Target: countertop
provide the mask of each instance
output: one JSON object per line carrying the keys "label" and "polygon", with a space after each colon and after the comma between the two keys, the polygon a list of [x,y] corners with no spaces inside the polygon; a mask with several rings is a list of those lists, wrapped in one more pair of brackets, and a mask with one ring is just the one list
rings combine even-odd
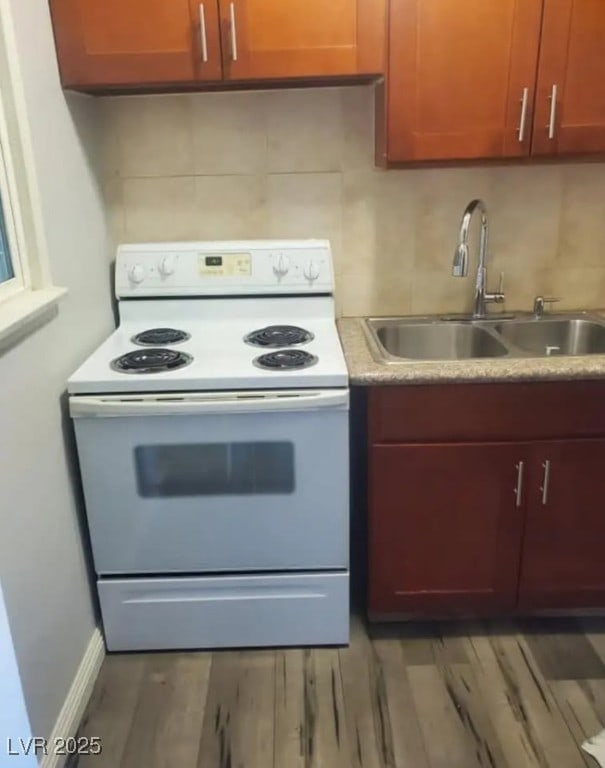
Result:
{"label": "countertop", "polygon": [[[351,383],[355,385],[383,385],[475,382],[535,381],[587,379],[605,378],[605,355],[598,355],[533,358],[497,358],[434,362],[420,361],[408,361],[404,363],[384,364],[377,362],[371,354],[362,325],[364,318],[340,318],[337,322],[340,337],[348,367]],[[603,311],[593,313],[603,315]]]}

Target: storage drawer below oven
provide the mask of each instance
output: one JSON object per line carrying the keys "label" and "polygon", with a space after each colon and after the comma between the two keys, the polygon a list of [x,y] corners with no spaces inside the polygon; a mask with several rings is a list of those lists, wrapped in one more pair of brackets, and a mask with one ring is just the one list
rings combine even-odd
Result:
{"label": "storage drawer below oven", "polygon": [[143,578],[98,580],[98,585],[107,649],[113,651],[269,646],[342,645],[349,642],[349,572],[299,573],[295,574],[177,578]]}

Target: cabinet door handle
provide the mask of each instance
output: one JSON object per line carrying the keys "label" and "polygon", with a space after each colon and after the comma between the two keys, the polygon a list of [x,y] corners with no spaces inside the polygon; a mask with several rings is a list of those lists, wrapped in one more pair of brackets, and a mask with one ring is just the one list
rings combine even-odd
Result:
{"label": "cabinet door handle", "polygon": [[202,2],[199,6],[200,26],[200,34],[201,44],[202,60],[204,63],[208,63],[208,54],[207,37],[205,15],[205,10],[204,5]]}
{"label": "cabinet door handle", "polygon": [[550,97],[549,97],[551,102],[550,109],[550,116],[548,128],[548,139],[553,140],[555,136],[556,119],[557,101],[558,88],[557,84],[553,84]]}
{"label": "cabinet door handle", "polygon": [[519,142],[523,143],[525,139],[525,133],[527,113],[528,103],[529,90],[526,86],[523,90],[522,98],[520,99],[521,103],[521,111],[519,127],[518,132]]}
{"label": "cabinet door handle", "polygon": [[520,461],[516,464],[517,474],[517,483],[514,492],[516,495],[516,507],[519,508],[522,502],[523,487],[524,475],[524,461]]}
{"label": "cabinet door handle", "polygon": [[550,460],[545,460],[542,465],[544,471],[543,474],[543,481],[542,485],[540,489],[542,493],[542,505],[546,506],[548,502],[549,488],[550,476],[551,464]]}
{"label": "cabinet door handle", "polygon": [[236,18],[235,3],[231,1],[230,6],[230,21],[231,43],[232,59],[235,63],[238,59],[237,33],[236,22]]}

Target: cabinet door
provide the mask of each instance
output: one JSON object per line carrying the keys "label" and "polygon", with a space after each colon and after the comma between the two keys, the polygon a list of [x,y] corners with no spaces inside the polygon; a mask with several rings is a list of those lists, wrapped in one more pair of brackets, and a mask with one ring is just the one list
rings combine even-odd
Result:
{"label": "cabinet door", "polygon": [[437,445],[374,445],[370,449],[369,528],[369,612],[373,618],[400,613],[436,614],[482,613],[512,610],[516,601],[524,509],[523,482],[519,488],[519,476],[526,468],[526,446],[522,444],[441,444]]}
{"label": "cabinet door", "polygon": [[226,78],[235,80],[332,76],[381,73],[384,69],[384,49],[386,33],[386,0],[330,0],[329,5],[320,0],[220,0],[220,6],[225,74]]}
{"label": "cabinet door", "polygon": [[603,49],[605,41],[605,2],[601,0],[545,0],[545,7],[536,102],[536,114],[532,154],[544,154],[605,153],[605,57]]}
{"label": "cabinet door", "polygon": [[65,87],[89,89],[126,85],[153,85],[221,79],[221,62],[217,0],[101,0],[51,0],[51,9],[62,82]]}
{"label": "cabinet door", "polygon": [[392,0],[390,14],[389,65],[388,69],[386,159],[394,162],[442,159],[460,159],[525,156],[529,154],[542,5],[542,0],[501,0],[481,3],[474,0]]}
{"label": "cabinet door", "polygon": [[528,509],[522,557],[519,597],[520,609],[547,608],[567,608],[605,605],[605,440],[580,440],[540,444],[536,451],[532,483],[528,490]]}

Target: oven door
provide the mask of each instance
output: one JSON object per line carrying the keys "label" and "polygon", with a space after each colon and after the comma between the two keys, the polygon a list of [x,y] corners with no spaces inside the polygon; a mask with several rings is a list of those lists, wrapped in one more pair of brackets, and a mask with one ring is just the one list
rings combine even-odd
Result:
{"label": "oven door", "polygon": [[286,391],[272,392],[82,396],[70,397],[70,411],[74,420],[79,458],[96,571],[101,575],[115,574],[347,568],[348,561],[349,495],[348,468],[348,390]]}

